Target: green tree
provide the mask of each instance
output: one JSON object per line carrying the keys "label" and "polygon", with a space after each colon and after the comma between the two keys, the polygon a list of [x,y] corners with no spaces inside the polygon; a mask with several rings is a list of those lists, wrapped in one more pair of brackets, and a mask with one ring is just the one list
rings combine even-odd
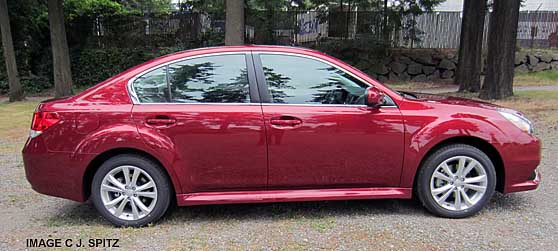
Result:
{"label": "green tree", "polygon": [[188,10],[189,11],[196,11],[207,12],[211,13],[222,12],[225,8],[225,0],[178,0],[179,10],[184,11]]}
{"label": "green tree", "polygon": [[0,0],[0,27],[1,31],[2,41],[4,56],[8,78],[9,86],[9,93],[10,91],[9,100],[10,102],[19,101],[24,99],[23,91],[20,82],[16,62],[15,54],[12,39],[11,29],[6,0]]}
{"label": "green tree", "polygon": [[514,68],[519,12],[521,0],[494,0],[493,7],[493,11],[490,16],[488,44],[487,67],[486,74],[481,91],[480,97],[484,99],[500,99],[513,95],[513,88]]}
{"label": "green tree", "polygon": [[83,16],[106,15],[119,14],[124,13],[127,11],[124,6],[116,1],[110,0],[64,0],[64,10],[67,22],[79,17]]}
{"label": "green tree", "polygon": [[225,45],[240,45],[244,44],[245,29],[244,10],[245,7],[244,0],[226,0],[226,10]]}
{"label": "green tree", "polygon": [[72,95],[72,80],[71,69],[68,45],[66,35],[63,9],[62,0],[48,0],[48,13],[50,26],[51,44],[52,48],[53,66],[55,89],[55,97],[64,97]]}
{"label": "green tree", "polygon": [[486,11],[486,0],[465,0],[463,7],[463,17],[462,21],[458,62],[454,82],[459,85],[459,92],[477,92],[480,90],[481,82],[482,50],[484,23]]}
{"label": "green tree", "polygon": [[166,13],[170,12],[173,8],[172,1],[170,0],[112,0],[120,4],[121,4],[126,11],[134,13],[141,13],[145,14],[156,13]]}

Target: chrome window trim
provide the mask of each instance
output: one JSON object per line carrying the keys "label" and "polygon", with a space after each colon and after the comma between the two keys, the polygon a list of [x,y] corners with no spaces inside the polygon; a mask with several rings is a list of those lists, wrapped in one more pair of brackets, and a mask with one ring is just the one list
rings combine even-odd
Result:
{"label": "chrome window trim", "polygon": [[[181,103],[177,102],[159,103],[144,103],[140,102],[136,92],[133,87],[133,84],[135,80],[152,71],[162,67],[167,67],[171,64],[182,61],[199,58],[211,56],[230,55],[238,54],[239,55],[247,56],[246,54],[252,51],[236,51],[234,52],[218,52],[199,55],[191,56],[173,60],[165,63],[160,64],[156,66],[152,67],[137,74],[133,77],[128,80],[127,85],[127,89],[130,96],[133,104],[192,104],[236,104],[234,103]],[[235,103],[238,104],[251,104],[249,103]]]}
{"label": "chrome window trim", "polygon": [[[353,107],[368,108],[372,108],[366,105],[353,105],[333,104],[291,104],[273,103],[263,103],[260,105],[265,106],[307,106],[326,107]],[[395,106],[389,105],[391,106],[380,106],[377,108],[397,108],[399,107]]]}
{"label": "chrome window trim", "polygon": [[[129,80],[128,79],[127,86],[128,92],[134,105],[139,105],[137,104],[145,105],[154,104],[158,105],[165,104],[170,104],[177,105],[175,104],[188,105],[270,105],[293,106],[316,106],[339,107],[368,107],[365,105],[349,105],[327,104],[291,104],[269,103],[215,103],[217,102],[209,103],[182,103],[178,102],[156,103],[141,103],[133,87],[133,82],[138,78],[152,71],[162,67],[168,67],[170,64],[191,59],[213,56],[226,55],[232,55],[236,54],[245,56],[246,57],[248,53],[252,53],[258,56],[262,54],[283,55],[301,57],[316,60],[329,65],[337,69],[342,71],[364,83],[370,86],[374,86],[373,84],[367,81],[344,69],[338,65],[323,59],[313,56],[289,52],[261,51],[257,50],[238,51],[232,52],[217,52],[181,58],[170,61],[145,70],[137,74]],[[380,108],[398,108],[397,103],[393,106],[380,106]],[[387,95],[393,100],[394,100],[391,96]]]}
{"label": "chrome window trim", "polygon": [[[355,107],[366,108],[369,106],[363,105],[351,105],[329,104],[292,104],[270,103],[163,103],[159,102],[157,103],[139,103],[142,105],[232,105],[255,106],[261,106],[259,105],[266,106],[304,106],[309,107],[313,106],[318,107]],[[399,108],[396,106],[381,106],[378,108]]]}
{"label": "chrome window trim", "polygon": [[139,103],[137,104],[146,105],[236,105],[236,106],[240,105],[249,106],[253,105],[255,106],[259,106],[262,104],[258,103],[214,103],[185,103],[175,102],[177,103],[171,102],[164,103],[160,102],[155,102],[157,103]]}

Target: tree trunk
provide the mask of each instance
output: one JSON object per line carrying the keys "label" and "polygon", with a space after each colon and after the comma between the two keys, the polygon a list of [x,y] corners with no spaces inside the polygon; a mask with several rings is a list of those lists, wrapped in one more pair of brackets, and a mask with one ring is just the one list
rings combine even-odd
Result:
{"label": "tree trunk", "polygon": [[7,4],[6,0],[0,0],[0,25],[4,57],[6,65],[6,69],[8,78],[9,90],[9,102],[19,101],[24,99],[24,94],[20,82],[17,68],[16,61],[11,32],[10,23],[8,12]]}
{"label": "tree trunk", "polygon": [[274,20],[273,15],[274,17],[274,11],[273,6],[271,1],[266,1],[264,4],[266,11],[265,9],[266,17],[264,23],[265,23],[264,36],[262,40],[259,40],[265,44],[274,44],[276,39],[275,40],[274,33]]}
{"label": "tree trunk", "polygon": [[345,28],[345,38],[348,39],[350,38],[350,24],[351,6],[351,2],[352,1],[348,0],[348,8],[346,13]]}
{"label": "tree trunk", "polygon": [[483,35],[484,24],[486,9],[486,0],[465,0],[463,7],[463,17],[461,29],[460,43],[458,65],[454,82],[459,85],[459,92],[477,92],[480,90],[481,82],[482,53]]}
{"label": "tree trunk", "polygon": [[240,45],[244,44],[245,29],[244,20],[244,0],[226,0],[226,7],[225,42],[226,45]]}
{"label": "tree trunk", "polygon": [[53,67],[55,90],[55,97],[64,97],[72,95],[72,81],[70,60],[65,28],[62,0],[48,0],[48,15],[50,26],[50,31],[53,63]]}
{"label": "tree trunk", "polygon": [[384,0],[383,7],[383,13],[382,11],[383,16],[382,25],[382,33],[384,45],[391,45],[390,38],[390,33],[388,30],[388,0]]}
{"label": "tree trunk", "polygon": [[484,99],[499,99],[513,95],[513,88],[514,68],[515,56],[519,11],[521,0],[494,0],[493,9],[490,20],[489,29],[487,64],[486,74],[483,85],[481,90],[480,97]]}

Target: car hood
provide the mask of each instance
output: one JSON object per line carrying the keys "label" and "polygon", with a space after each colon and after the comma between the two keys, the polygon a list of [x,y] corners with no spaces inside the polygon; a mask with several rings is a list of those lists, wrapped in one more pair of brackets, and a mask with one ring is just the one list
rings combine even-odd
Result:
{"label": "car hood", "polygon": [[487,109],[496,110],[502,109],[502,107],[497,105],[482,101],[464,98],[444,95],[423,93],[407,92],[417,97],[417,99],[426,102],[435,103],[464,106],[483,108]]}

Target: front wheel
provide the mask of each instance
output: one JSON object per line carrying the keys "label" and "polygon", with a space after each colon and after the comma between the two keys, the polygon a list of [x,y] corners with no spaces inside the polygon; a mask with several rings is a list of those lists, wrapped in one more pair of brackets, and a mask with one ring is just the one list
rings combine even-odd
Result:
{"label": "front wheel", "polygon": [[126,154],[116,156],[108,160],[102,164],[95,174],[92,184],[92,201],[99,213],[113,224],[119,226],[128,226],[137,227],[146,225],[157,220],[163,216],[168,209],[171,199],[172,190],[169,182],[165,174],[159,166],[153,161],[142,156]]}
{"label": "front wheel", "polygon": [[469,145],[459,144],[454,144],[439,149],[429,156],[421,167],[417,179],[417,188],[418,196],[423,205],[432,213],[439,216],[451,218],[462,218],[470,216],[478,212],[488,203],[494,192],[496,184],[496,174],[494,166],[489,157],[483,152],[476,148]]}

